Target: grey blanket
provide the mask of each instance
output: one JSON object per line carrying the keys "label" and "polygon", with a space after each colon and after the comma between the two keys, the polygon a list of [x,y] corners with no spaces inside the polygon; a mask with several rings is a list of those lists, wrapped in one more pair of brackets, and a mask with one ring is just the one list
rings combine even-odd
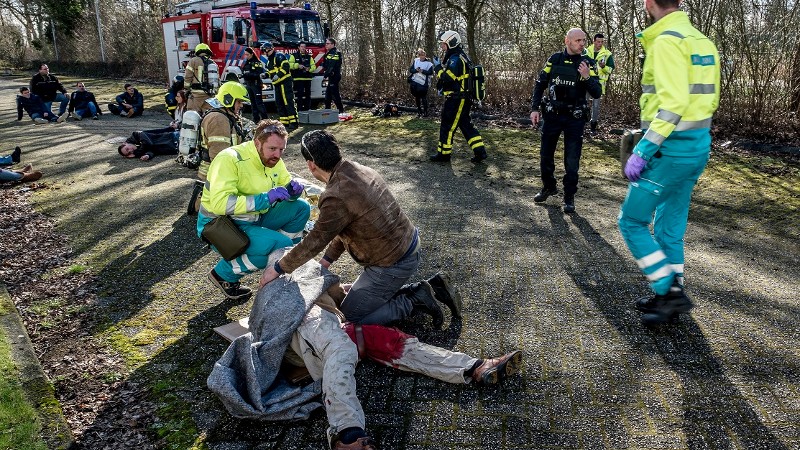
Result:
{"label": "grey blanket", "polygon": [[249,319],[250,332],[235,339],[216,363],[207,380],[208,388],[218,396],[230,414],[236,417],[276,421],[307,419],[311,411],[321,406],[317,399],[321,391],[321,379],[303,387],[294,386],[278,375],[284,354],[290,343],[293,334],[316,299],[333,284],[339,281],[338,277],[314,261],[309,261],[289,275],[280,277],[258,290]]}

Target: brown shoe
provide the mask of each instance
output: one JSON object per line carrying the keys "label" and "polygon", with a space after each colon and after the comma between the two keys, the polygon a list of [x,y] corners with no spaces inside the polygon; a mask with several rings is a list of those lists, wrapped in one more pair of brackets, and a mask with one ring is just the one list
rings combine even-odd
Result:
{"label": "brown shoe", "polygon": [[515,351],[499,357],[485,360],[473,373],[472,378],[475,383],[483,385],[490,385],[495,384],[518,371],[522,362],[522,351]]}
{"label": "brown shoe", "polygon": [[42,177],[42,173],[38,171],[35,171],[31,172],[23,173],[23,177],[18,181],[20,182],[26,182],[35,181],[41,178]]}
{"label": "brown shoe", "polygon": [[127,117],[130,118],[134,115],[135,112],[133,108],[131,108],[127,113]]}
{"label": "brown shoe", "polygon": [[344,444],[340,441],[337,440],[333,447],[334,450],[378,450],[377,443],[370,437],[362,437],[357,439],[357,440],[350,444]]}

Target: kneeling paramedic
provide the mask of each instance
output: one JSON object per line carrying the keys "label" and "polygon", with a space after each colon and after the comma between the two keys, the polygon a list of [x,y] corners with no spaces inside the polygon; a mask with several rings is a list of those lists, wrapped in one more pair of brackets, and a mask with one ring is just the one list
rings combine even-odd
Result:
{"label": "kneeling paramedic", "polygon": [[212,220],[226,216],[250,239],[243,253],[228,260],[222,258],[209,274],[210,281],[221,289],[228,299],[238,299],[250,296],[251,290],[240,285],[239,280],[246,274],[265,268],[271,251],[298,243],[310,215],[310,205],[304,200],[299,198],[304,189],[301,183],[292,179],[282,159],[286,147],[288,134],[284,126],[276,120],[262,120],[256,128],[254,140],[223,149],[212,161],[208,171],[208,178],[205,184],[197,224],[198,235],[202,237],[204,229]]}

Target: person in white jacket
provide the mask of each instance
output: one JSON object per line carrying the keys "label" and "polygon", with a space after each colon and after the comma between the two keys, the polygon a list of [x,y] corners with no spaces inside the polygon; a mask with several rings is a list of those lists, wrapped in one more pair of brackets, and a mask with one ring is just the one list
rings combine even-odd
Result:
{"label": "person in white jacket", "polygon": [[409,69],[410,74],[408,78],[411,94],[414,96],[418,113],[418,117],[427,116],[429,104],[428,101],[428,92],[432,76],[434,72],[433,63],[426,58],[426,52],[421,48],[417,50],[417,56],[413,61]]}

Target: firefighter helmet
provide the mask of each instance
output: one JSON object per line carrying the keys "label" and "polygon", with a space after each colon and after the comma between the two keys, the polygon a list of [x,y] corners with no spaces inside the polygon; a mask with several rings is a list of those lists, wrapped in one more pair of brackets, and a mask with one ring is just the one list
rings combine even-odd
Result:
{"label": "firefighter helmet", "polygon": [[461,43],[461,36],[455,31],[449,30],[444,32],[439,35],[439,42],[445,43],[449,49],[459,46]]}
{"label": "firefighter helmet", "polygon": [[241,83],[233,81],[230,81],[223,83],[215,97],[225,108],[232,108],[236,100],[241,100],[246,103],[249,103],[249,100],[247,90]]}
{"label": "firefighter helmet", "polygon": [[203,43],[198,43],[194,50],[195,55],[196,54],[200,54],[201,52],[205,52],[210,55],[212,55],[213,54],[210,48],[207,44]]}
{"label": "firefighter helmet", "polygon": [[264,42],[261,46],[261,51],[264,52],[274,48],[273,44],[271,42],[267,41],[268,42]]}

